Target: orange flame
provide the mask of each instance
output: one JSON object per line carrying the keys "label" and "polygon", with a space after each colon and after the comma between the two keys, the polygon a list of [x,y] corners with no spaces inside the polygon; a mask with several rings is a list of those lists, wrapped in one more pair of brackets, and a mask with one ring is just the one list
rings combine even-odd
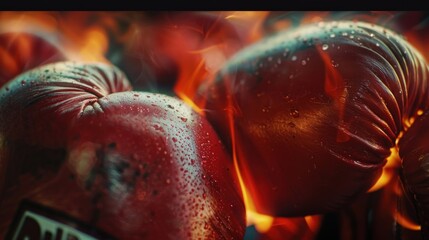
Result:
{"label": "orange flame", "polygon": [[400,165],[400,160],[398,150],[399,149],[395,146],[390,149],[391,153],[389,157],[386,159],[387,161],[386,165],[383,168],[382,173],[378,180],[377,181],[368,191],[368,192],[372,192],[377,191],[382,188],[386,186],[392,179]]}
{"label": "orange flame", "polygon": [[29,30],[30,31],[35,29],[44,31],[49,32],[54,32],[58,26],[58,22],[53,12],[23,12],[5,11],[0,13],[0,17],[1,27],[3,31],[16,31],[16,32]]}
{"label": "orange flame", "polygon": [[225,18],[231,22],[239,29],[244,29],[244,38],[246,43],[249,44],[257,41],[261,39],[264,35],[262,29],[262,24],[270,12],[266,11],[236,11],[232,12],[227,12]]}
{"label": "orange flame", "polygon": [[120,30],[118,19],[126,19],[127,13],[81,12],[0,12],[0,32],[32,32],[41,35],[51,36],[59,40],[60,46],[70,60],[95,61],[107,62],[106,55],[109,45],[109,32],[118,42],[124,41],[124,37],[129,38],[131,28],[127,31]]}
{"label": "orange flame", "polygon": [[92,28],[88,29],[83,39],[82,45],[79,51],[79,55],[83,60],[90,61],[98,61],[109,62],[104,56],[107,51],[108,47],[108,41],[107,36],[104,31],[98,28]]}
{"label": "orange flame", "polygon": [[318,228],[319,229],[321,221],[321,216],[305,216],[304,218],[309,228],[312,232],[317,232]]}
{"label": "orange flame", "polygon": [[[398,173],[393,176],[395,181],[391,181],[388,185],[391,197],[388,201],[390,201],[391,209],[391,214],[396,222],[404,228],[410,230],[417,231],[421,230],[421,226],[413,220],[410,216],[410,212],[407,212],[409,207],[410,202],[408,202],[406,197],[404,193],[404,190],[399,179]],[[401,207],[397,208],[397,204],[400,203]]]}
{"label": "orange flame", "polygon": [[17,75],[18,71],[19,73],[19,69],[18,65],[13,56],[11,56],[6,49],[0,48],[0,66],[1,66],[5,67],[1,70],[6,74],[9,76]]}
{"label": "orange flame", "polygon": [[233,116],[234,112],[232,108],[232,104],[233,103],[229,102],[229,108],[227,112],[229,126],[232,146],[233,163],[238,177],[241,188],[246,211],[247,226],[254,225],[257,230],[262,233],[269,230],[274,220],[274,217],[267,215],[262,214],[257,212],[253,201],[247,189],[241,174],[238,163],[237,152],[237,147],[235,131]]}
{"label": "orange flame", "polygon": [[404,215],[399,212],[395,212],[395,220],[403,227],[407,229],[412,230],[418,231],[421,230],[421,226],[417,224],[413,221]]}
{"label": "orange flame", "polygon": [[308,216],[304,217],[282,218],[275,218],[271,227],[268,231],[261,233],[260,231],[260,237],[259,239],[263,240],[292,239],[297,239],[308,240],[315,239],[317,233],[319,229],[322,218],[321,216]]}
{"label": "orange flame", "polygon": [[195,102],[181,92],[177,92],[179,98],[180,98],[186,103],[196,112],[203,116],[205,115],[205,113],[198,105],[194,103]]}
{"label": "orange flame", "polygon": [[179,61],[179,67],[180,71],[178,79],[174,89],[176,93],[180,96],[188,96],[189,99],[193,99],[197,89],[196,89],[200,82],[205,78],[206,74],[204,67],[204,59],[198,59],[192,58],[186,61]]}

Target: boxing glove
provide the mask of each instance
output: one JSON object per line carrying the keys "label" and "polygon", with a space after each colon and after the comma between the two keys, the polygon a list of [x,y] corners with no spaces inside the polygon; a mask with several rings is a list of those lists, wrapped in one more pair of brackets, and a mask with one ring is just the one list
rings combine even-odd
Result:
{"label": "boxing glove", "polygon": [[0,200],[0,234],[8,238],[19,239],[38,237],[45,239],[59,239],[66,236],[75,239],[163,239],[242,239],[245,227],[245,210],[230,159],[214,131],[207,121],[178,99],[161,95],[132,91],[128,81],[122,72],[113,66],[97,63],[87,63],[61,62],[40,67],[21,75],[0,89]]}
{"label": "boxing glove", "polygon": [[323,213],[339,209],[369,189],[379,177],[383,167],[399,134],[418,111],[427,109],[429,105],[428,86],[428,69],[424,60],[417,50],[395,33],[382,27],[361,22],[342,21],[315,24],[284,31],[250,46],[236,54],[219,73],[214,81],[201,86],[199,97],[208,101],[201,108],[206,110],[207,117],[230,148],[235,140],[238,163],[245,184],[259,212],[277,216],[294,216]]}
{"label": "boxing glove", "polygon": [[0,87],[18,75],[26,71],[41,65],[66,60],[66,57],[60,48],[59,45],[48,39],[30,32],[20,32],[6,31],[0,28]]}
{"label": "boxing glove", "polygon": [[140,21],[140,27],[124,45],[120,60],[112,59],[130,78],[134,89],[156,91],[171,91],[175,84],[181,84],[181,91],[188,93],[195,93],[195,89],[203,79],[220,68],[221,64],[241,47],[241,38],[232,24],[221,15],[208,12],[162,12],[160,13],[146,13]]}
{"label": "boxing glove", "polygon": [[429,137],[429,113],[425,112],[422,116],[418,117],[409,129],[404,134],[399,143],[399,153],[401,157],[402,169],[401,178],[403,181],[407,195],[414,204],[421,228],[424,239],[429,239],[429,201],[428,203],[429,195],[427,190],[429,185],[428,171],[429,157],[429,142],[427,138]]}

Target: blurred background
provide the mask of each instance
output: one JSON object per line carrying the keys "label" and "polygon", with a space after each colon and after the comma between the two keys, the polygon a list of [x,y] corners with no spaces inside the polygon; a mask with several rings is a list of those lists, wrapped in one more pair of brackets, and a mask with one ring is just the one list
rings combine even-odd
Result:
{"label": "blurred background", "polygon": [[[429,55],[429,12],[357,11],[314,11],[285,12],[269,11],[149,12],[0,12],[0,83],[6,82],[21,73],[37,65],[32,60],[36,54],[47,54],[46,63],[59,59],[66,59],[80,61],[98,61],[112,63],[125,72],[136,90],[158,92],[175,95],[192,104],[197,87],[203,81],[210,81],[227,60],[237,52],[251,44],[276,33],[293,29],[305,24],[342,20],[363,21],[383,26],[400,34],[419,50],[428,61]],[[375,239],[420,239],[419,230],[420,228],[409,200],[404,196],[399,177],[399,160],[396,154],[391,155],[379,181],[367,193],[345,209],[323,215],[292,218],[276,218],[257,213],[252,207],[251,201],[246,202],[248,225],[245,240],[290,239],[331,239],[352,240]],[[60,52],[50,52],[44,41],[57,48]]]}

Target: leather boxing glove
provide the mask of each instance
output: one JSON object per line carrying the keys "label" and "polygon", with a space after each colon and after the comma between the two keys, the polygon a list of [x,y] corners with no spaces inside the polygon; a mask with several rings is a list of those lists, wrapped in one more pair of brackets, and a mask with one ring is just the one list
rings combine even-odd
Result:
{"label": "leather boxing glove", "polygon": [[[163,90],[171,90],[178,80],[185,80],[182,90],[186,92],[194,92],[199,82],[212,72],[216,71],[219,65],[237,51],[241,46],[241,40],[233,25],[226,20],[219,14],[207,12],[162,12],[143,15],[147,20],[142,19],[140,28],[125,44],[121,60],[116,63],[130,78],[135,89],[156,91]],[[111,61],[115,63],[115,58]]]}
{"label": "leather boxing glove", "polygon": [[49,40],[30,32],[18,32],[4,31],[0,30],[0,87],[8,81],[20,74],[26,71],[41,65],[66,60],[66,56],[57,45]]}
{"label": "leather boxing glove", "polygon": [[369,189],[379,177],[383,166],[405,122],[419,110],[425,110],[429,104],[427,76],[428,69],[423,58],[410,44],[393,32],[379,26],[359,22],[343,21],[309,25],[280,33],[248,47],[233,57],[220,72],[213,82],[201,87],[200,97],[207,99],[207,105],[200,107],[206,110],[208,118],[224,140],[231,143],[231,128],[234,132],[239,168],[257,210],[266,214],[281,216],[293,216],[322,213],[338,209]]}
{"label": "leather boxing glove", "polygon": [[429,143],[428,139],[429,135],[429,112],[426,112],[425,114],[417,118],[413,124],[405,133],[399,142],[399,152],[402,162],[402,172],[401,177],[404,183],[404,187],[410,199],[413,201],[419,221],[424,239],[429,239],[429,194],[428,190],[429,184],[429,177],[428,173],[429,169]]}
{"label": "leather boxing glove", "polygon": [[242,239],[245,227],[245,210],[230,159],[214,131],[207,121],[178,99],[156,94],[128,91],[132,88],[123,73],[113,66],[96,63],[82,63],[61,62],[40,67],[19,76],[0,90],[0,173],[2,186],[0,192],[0,234],[11,238],[40,237],[44,239],[59,239],[65,236],[81,239],[171,239]]}

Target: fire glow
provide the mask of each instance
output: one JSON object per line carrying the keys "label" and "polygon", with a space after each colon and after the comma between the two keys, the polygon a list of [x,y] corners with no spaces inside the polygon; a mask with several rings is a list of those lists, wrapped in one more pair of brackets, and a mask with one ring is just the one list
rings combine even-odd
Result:
{"label": "fire glow", "polygon": [[[252,198],[249,193],[244,182],[238,163],[237,154],[237,144],[233,117],[233,113],[234,113],[232,108],[227,111],[229,127],[231,136],[232,149],[233,161],[234,165],[239,181],[241,188],[245,206],[246,207],[246,211],[247,225],[254,225],[258,231],[262,233],[267,232],[270,228],[274,220],[274,217],[258,213],[253,202]],[[232,106],[232,102],[228,105]]]}
{"label": "fire glow", "polygon": [[[199,114],[204,115],[204,99],[197,101],[196,96],[198,89],[202,82],[214,81],[215,76],[218,71],[233,54],[242,48],[255,42],[270,34],[307,23],[314,23],[331,17],[329,12],[314,12],[302,13],[302,17],[297,23],[288,18],[272,18],[278,13],[261,12],[210,12],[219,18],[205,31],[191,27],[182,32],[172,27],[169,33],[173,35],[166,44],[164,51],[178,64],[178,74],[174,89],[177,96],[187,103]],[[46,12],[0,12],[0,19],[2,28],[0,32],[12,30],[17,31],[39,31],[43,35],[52,35],[54,40],[59,42],[70,59],[89,61],[109,62],[107,55],[113,38],[115,43],[119,44],[128,42],[140,26],[124,13],[102,13],[78,12],[66,13],[59,18],[60,13]],[[316,233],[321,226],[322,216],[308,216],[293,219],[283,218],[277,218],[259,213],[255,206],[253,196],[250,196],[248,189],[243,180],[243,174],[246,170],[239,167],[238,160],[240,156],[235,131],[233,111],[233,104],[229,98],[228,121],[232,147],[232,156],[235,168],[241,188],[246,210],[248,226],[254,226],[259,233],[266,233],[275,227],[281,226],[291,232],[297,231],[296,225],[298,221],[305,222],[309,231]],[[395,193],[392,182],[396,181],[400,164],[397,148],[393,147],[379,179],[367,192],[372,193],[388,188]],[[331,60],[327,54],[320,50],[321,55],[325,62],[328,70],[325,83],[326,93],[334,99],[339,99],[345,92],[339,90],[345,90],[343,81],[332,65]],[[224,32],[217,33],[218,24],[221,20],[231,24],[242,42],[242,46],[227,39]],[[389,212],[402,227],[412,230],[420,230],[420,226],[404,214],[393,209]],[[15,60],[0,47],[0,65],[13,72],[17,69]],[[195,42],[194,36],[186,35],[186,30],[203,36],[200,38],[208,43],[194,45],[188,48],[182,46]],[[411,32],[405,35],[422,50],[426,50],[422,40]],[[376,14],[370,17],[359,15],[355,20],[370,20],[377,22]],[[338,100],[338,109],[341,119],[345,108]],[[413,123],[414,118],[404,120],[405,127],[409,127]],[[125,22],[129,24],[128,28],[124,30],[120,28],[120,22]],[[339,133],[337,137],[339,141],[347,141]],[[396,197],[404,197],[400,190]],[[22,42],[22,48],[25,52],[26,43]],[[99,20],[91,23],[93,17]],[[421,110],[416,115],[424,114]],[[385,17],[385,12],[379,14]]]}

